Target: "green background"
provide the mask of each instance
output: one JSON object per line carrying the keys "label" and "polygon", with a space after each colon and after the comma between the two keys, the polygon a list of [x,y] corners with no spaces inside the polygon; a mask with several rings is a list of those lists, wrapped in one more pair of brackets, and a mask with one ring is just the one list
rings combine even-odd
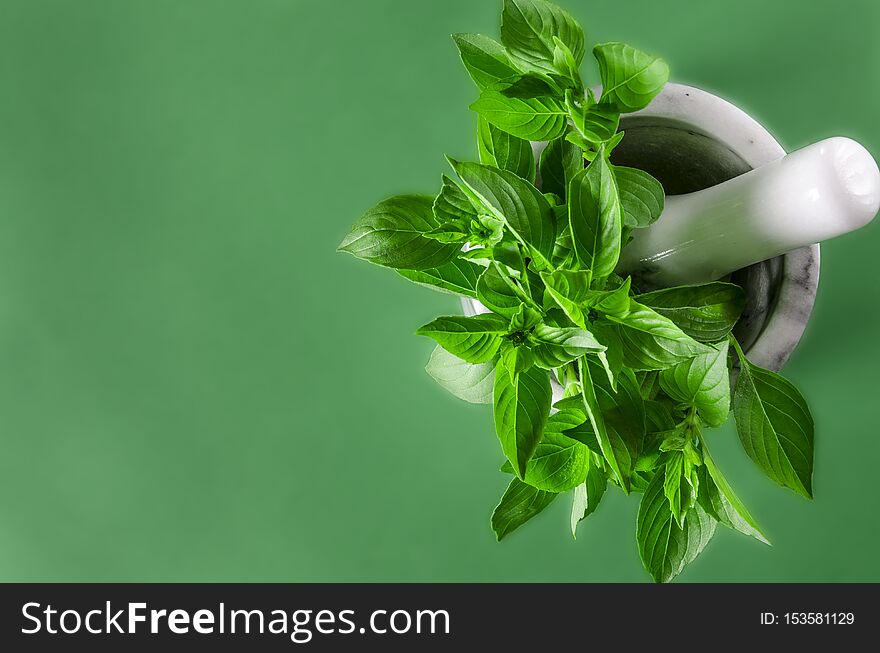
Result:
{"label": "green background", "polygon": [[[501,544],[495,543],[487,518],[507,483],[489,409],[460,403],[435,386],[422,368],[433,346],[412,334],[418,325],[457,308],[456,299],[411,285],[394,274],[333,251],[352,221],[372,203],[398,192],[436,192],[445,154],[474,157],[474,90],[448,36],[456,30],[496,34],[501,1],[390,1],[1,0],[0,19],[0,581],[646,581],[636,552],[634,525],[638,498],[611,493],[574,542],[567,532],[567,498]],[[810,401],[817,425],[815,500],[810,503],[764,479],[741,451],[731,425],[710,436],[719,461],[775,544],[771,549],[725,529],[681,578],[687,581],[879,581],[876,467],[880,456],[876,391],[880,294],[876,262],[880,223],[823,245],[821,288],[806,336],[785,371]],[[830,135],[850,135],[880,154],[880,43],[876,37],[880,6],[877,2],[658,1],[565,0],[593,41],[624,40],[667,58],[674,79],[716,91],[754,114],[791,150]]]}

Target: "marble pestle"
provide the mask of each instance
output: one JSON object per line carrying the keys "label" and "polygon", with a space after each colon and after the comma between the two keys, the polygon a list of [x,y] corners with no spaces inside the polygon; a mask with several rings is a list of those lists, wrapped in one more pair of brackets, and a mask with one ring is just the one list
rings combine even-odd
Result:
{"label": "marble pestle", "polygon": [[661,218],[649,228],[635,231],[633,240],[622,252],[617,272],[639,276],[646,285],[657,287],[712,281],[754,263],[855,230],[869,223],[880,209],[880,170],[871,155],[858,143],[848,138],[836,137],[821,141],[789,154],[778,160],[708,189],[684,195],[668,196]]}

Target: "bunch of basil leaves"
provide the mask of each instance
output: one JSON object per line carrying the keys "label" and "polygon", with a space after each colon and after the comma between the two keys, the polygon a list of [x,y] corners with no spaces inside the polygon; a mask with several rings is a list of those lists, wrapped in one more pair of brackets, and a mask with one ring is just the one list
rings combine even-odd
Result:
{"label": "bunch of basil leaves", "polygon": [[[438,343],[426,370],[446,389],[468,402],[493,404],[495,426],[506,461],[501,470],[514,476],[490,520],[499,540],[535,516],[562,493],[571,492],[571,530],[596,509],[610,481],[625,493],[642,492],[635,536],[645,568],[656,581],[670,581],[704,549],[719,523],[761,540],[767,540],[710,455],[703,429],[725,423],[732,405],[740,439],[747,454],[776,482],[810,498],[813,454],[813,422],[802,396],[790,382],[749,362],[731,332],[744,307],[744,293],[738,286],[722,282],[670,288],[639,295],[630,279],[615,274],[620,252],[636,229],[648,227],[661,216],[665,199],[661,184],[643,170],[613,165],[608,157],[624,134],[618,131],[620,114],[644,109],[669,78],[666,62],[620,42],[595,46],[603,91],[597,99],[578,73],[585,51],[584,32],[567,12],[545,0],[504,0],[500,43],[483,35],[454,35],[463,63],[481,93],[471,108],[479,114],[479,163],[449,159],[454,177],[444,176],[439,194],[395,196],[366,211],[339,248],[372,263],[393,268],[410,281],[479,300],[490,311],[477,316],[442,316],[418,330]],[[537,163],[530,141],[547,142]],[[730,369],[740,368],[735,389],[731,394]],[[553,403],[553,383],[560,385],[562,399]]]}

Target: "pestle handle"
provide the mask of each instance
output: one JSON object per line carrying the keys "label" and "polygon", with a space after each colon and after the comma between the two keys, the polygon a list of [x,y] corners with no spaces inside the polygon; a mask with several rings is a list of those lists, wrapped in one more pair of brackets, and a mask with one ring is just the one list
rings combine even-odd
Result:
{"label": "pestle handle", "polygon": [[872,156],[858,142],[836,136],[808,146],[771,163],[711,188],[685,195],[667,197],[663,215],[649,228],[636,231],[632,242],[623,250],[618,271],[638,275],[650,284],[660,286],[708,282],[754,263],[855,230],[869,223],[880,209],[880,171]]}

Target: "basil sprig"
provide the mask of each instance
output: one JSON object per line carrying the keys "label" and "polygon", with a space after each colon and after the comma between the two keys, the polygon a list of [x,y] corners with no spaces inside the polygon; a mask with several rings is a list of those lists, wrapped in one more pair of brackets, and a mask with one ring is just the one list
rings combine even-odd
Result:
{"label": "basil sprig", "polygon": [[[744,451],[774,481],[809,498],[812,490],[813,422],[804,399],[789,381],[750,362],[731,333],[744,308],[744,293],[736,284],[717,282],[638,293],[632,280],[616,274],[619,257],[634,230],[648,227],[661,217],[665,199],[661,184],[644,170],[612,165],[610,155],[624,134],[618,130],[620,114],[641,110],[661,91],[669,75],[666,62],[623,43],[604,43],[593,48],[603,89],[598,98],[585,84],[579,70],[585,53],[584,32],[568,12],[545,0],[504,0],[500,42],[482,35],[454,35],[462,61],[480,93],[471,108],[479,114],[478,162],[452,160],[437,196],[394,196],[367,211],[338,248],[362,259],[394,269],[415,283],[479,300],[489,313],[472,317],[448,316],[433,320],[417,331],[438,343],[426,369],[444,388],[467,402],[492,404],[496,432],[506,461],[501,470],[514,476],[490,520],[499,541],[542,511],[559,493],[572,493],[571,530],[598,508],[609,484],[642,496],[635,532],[645,570],[659,583],[671,580],[706,547],[718,523],[767,543],[763,533],[708,452],[706,429],[723,425],[732,409]],[[563,398],[552,405],[552,382],[561,386]],[[547,142],[536,160],[531,141]],[[734,389],[729,382],[733,367],[740,368]]]}

